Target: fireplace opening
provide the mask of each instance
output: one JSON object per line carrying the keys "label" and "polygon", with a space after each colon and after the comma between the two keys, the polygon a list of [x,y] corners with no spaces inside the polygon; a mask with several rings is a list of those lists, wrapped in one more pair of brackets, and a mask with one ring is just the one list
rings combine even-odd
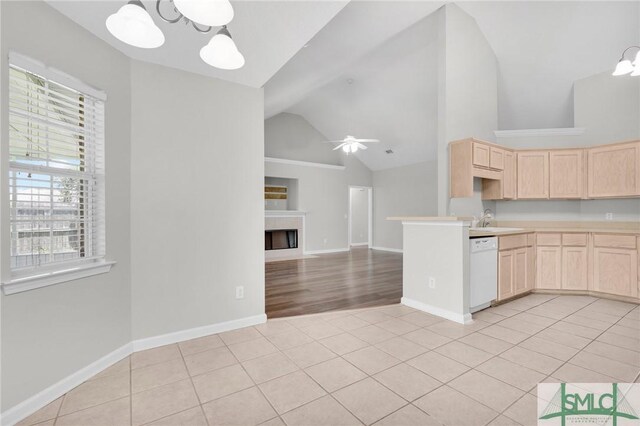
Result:
{"label": "fireplace opening", "polygon": [[298,231],[294,229],[292,230],[273,230],[265,231],[265,250],[271,250],[294,249],[298,248]]}

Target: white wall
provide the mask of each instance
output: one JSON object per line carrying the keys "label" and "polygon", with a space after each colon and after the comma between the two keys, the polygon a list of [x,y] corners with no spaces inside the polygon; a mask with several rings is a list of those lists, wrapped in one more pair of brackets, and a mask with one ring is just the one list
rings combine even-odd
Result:
{"label": "white wall", "polygon": [[[640,139],[640,79],[631,77],[612,77],[608,71],[575,82],[574,88],[575,116],[575,126],[586,129],[582,135],[566,136],[500,137],[498,143],[514,148],[541,148],[584,147],[628,140]],[[530,200],[500,201],[496,203],[496,219],[509,220],[604,220],[606,213],[613,213],[614,220],[625,221],[640,221],[640,199],[615,199],[613,200]]]}
{"label": "white wall", "polygon": [[300,115],[288,113],[281,113],[264,121],[265,145],[265,156],[269,157],[338,165],[343,165],[342,152],[332,150],[335,145],[323,143],[328,139],[311,125]]}
{"label": "white wall", "polygon": [[267,162],[265,166],[265,176],[298,180],[297,210],[306,211],[304,247],[306,251],[335,250],[348,248],[348,229],[349,185],[360,186],[372,186],[372,172],[352,155],[348,156],[341,151],[332,151],[333,145],[320,143],[327,139],[302,117],[294,114],[281,113],[265,121],[265,156],[293,160],[335,165],[344,165],[344,169],[315,167]]}
{"label": "white wall", "polygon": [[601,72],[612,72],[623,50],[628,46],[637,45],[640,38],[640,1],[467,1],[458,4],[476,19],[499,59],[499,129],[522,129],[571,127],[574,119],[572,91],[574,81]]}
{"label": "white wall", "polygon": [[[137,339],[264,313],[263,178],[263,91],[146,63],[133,62],[131,70],[132,134],[131,164],[132,232],[132,279],[133,337]],[[235,286],[245,286],[245,299],[235,300]]]}
{"label": "white wall", "polygon": [[437,12],[440,16],[439,92],[438,175],[438,214],[445,215],[453,212],[457,215],[476,215],[488,207],[495,207],[493,202],[482,202],[479,189],[473,198],[449,199],[449,142],[463,138],[472,137],[488,140],[495,140],[494,133],[498,125],[497,74],[497,61],[493,51],[474,19],[454,4],[448,4]]}
{"label": "white wall", "polygon": [[382,170],[373,172],[373,184],[374,188],[373,201],[373,247],[396,249],[401,250],[403,246],[402,233],[402,226],[400,222],[387,220],[387,217],[398,216],[428,216],[437,215],[437,164],[433,161],[429,161],[396,168]]}
{"label": "white wall", "polygon": [[130,126],[129,59],[42,2],[21,1],[17,2],[0,2],[3,17],[0,26],[2,44],[0,58],[2,97],[1,112],[3,132],[1,136],[2,167],[5,171],[0,179],[2,191],[2,219],[0,228],[2,233],[2,279],[9,277],[8,211],[7,173],[8,149],[7,118],[8,99],[6,92],[8,81],[7,53],[10,49],[55,67],[89,84],[106,91],[108,98],[106,105],[106,198],[107,258],[117,262],[110,273],[8,296],[2,296],[2,407],[4,411],[125,344],[131,340],[130,249]]}
{"label": "white wall", "polygon": [[351,245],[367,244],[369,240],[368,230],[369,232],[369,190],[365,188],[350,188],[350,203],[351,225]]}

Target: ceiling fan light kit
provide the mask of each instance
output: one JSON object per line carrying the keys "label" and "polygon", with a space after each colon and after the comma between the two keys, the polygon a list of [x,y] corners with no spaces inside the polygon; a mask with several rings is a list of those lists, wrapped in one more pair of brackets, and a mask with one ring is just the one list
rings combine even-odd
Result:
{"label": "ceiling fan light kit", "polygon": [[[210,41],[200,51],[200,56],[205,63],[214,67],[225,70],[233,70],[241,68],[245,63],[244,57],[239,51],[226,25],[234,18],[233,8],[229,0],[169,0],[178,14],[175,18],[166,18],[160,10],[161,0],[156,0],[156,10],[160,18],[164,21],[171,24],[180,22],[191,23],[194,29],[201,33],[208,33],[215,27],[221,27]],[[131,0],[115,13],[109,16],[106,21],[107,28],[112,35],[121,41],[135,47],[144,48],[156,48],[161,46],[165,40],[164,34],[155,23],[140,0]],[[206,26],[202,29],[199,25]]]}
{"label": "ceiling fan light kit", "polygon": [[[631,76],[640,76],[640,46],[630,46],[623,52],[619,61],[612,75],[615,76],[620,76],[629,74]],[[631,50],[637,50],[635,58],[633,62],[627,58],[627,53]]]}
{"label": "ceiling fan light kit", "polygon": [[351,135],[347,135],[344,139],[340,140],[330,141],[325,141],[325,143],[339,143],[339,145],[332,149],[335,150],[342,149],[347,155],[350,153],[354,153],[359,150],[366,150],[367,146],[363,145],[363,143],[376,143],[380,141],[376,139],[358,139]]}

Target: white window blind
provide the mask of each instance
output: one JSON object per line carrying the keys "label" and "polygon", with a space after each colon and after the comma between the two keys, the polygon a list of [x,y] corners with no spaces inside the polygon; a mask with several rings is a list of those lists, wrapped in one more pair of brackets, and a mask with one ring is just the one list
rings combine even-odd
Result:
{"label": "white window blind", "polygon": [[12,63],[10,67],[9,106],[9,179],[11,242],[11,266],[14,273],[65,268],[70,264],[101,259],[105,254],[105,201],[104,197],[105,175],[104,152],[104,100],[74,89],[68,86]]}

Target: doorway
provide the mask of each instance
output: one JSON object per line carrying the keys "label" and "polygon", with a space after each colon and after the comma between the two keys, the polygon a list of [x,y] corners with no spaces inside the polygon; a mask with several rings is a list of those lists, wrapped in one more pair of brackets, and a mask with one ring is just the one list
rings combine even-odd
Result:
{"label": "doorway", "polygon": [[348,236],[349,248],[354,247],[365,246],[371,248],[373,239],[372,237],[373,229],[372,224],[373,220],[372,187],[349,186],[349,207],[348,230]]}

